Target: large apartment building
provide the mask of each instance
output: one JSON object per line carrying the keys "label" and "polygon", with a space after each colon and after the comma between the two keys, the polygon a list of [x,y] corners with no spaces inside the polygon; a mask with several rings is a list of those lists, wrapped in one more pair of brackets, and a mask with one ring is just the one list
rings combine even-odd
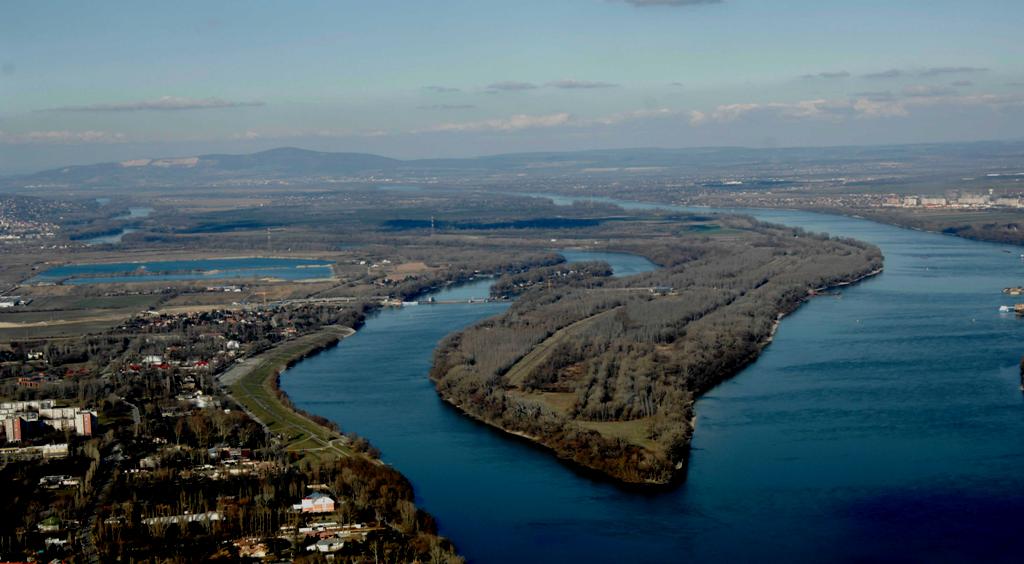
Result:
{"label": "large apartment building", "polygon": [[8,442],[18,442],[46,429],[61,431],[70,429],[78,436],[91,436],[96,426],[96,412],[76,407],[58,407],[53,400],[33,400],[33,401],[0,402],[0,424],[2,424],[4,436]]}

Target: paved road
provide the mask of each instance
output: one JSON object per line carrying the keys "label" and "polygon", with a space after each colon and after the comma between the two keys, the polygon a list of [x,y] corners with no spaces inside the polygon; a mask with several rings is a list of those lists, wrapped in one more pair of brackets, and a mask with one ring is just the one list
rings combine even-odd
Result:
{"label": "paved road", "polygon": [[113,478],[117,470],[121,465],[124,459],[118,448],[120,444],[116,444],[112,449],[113,454],[101,459],[99,470],[102,482],[97,485],[97,494],[90,514],[80,527],[78,537],[81,548],[81,555],[84,561],[91,563],[97,563],[101,562],[95,542],[94,532],[98,521],[100,508],[106,503],[110,496],[113,486]]}

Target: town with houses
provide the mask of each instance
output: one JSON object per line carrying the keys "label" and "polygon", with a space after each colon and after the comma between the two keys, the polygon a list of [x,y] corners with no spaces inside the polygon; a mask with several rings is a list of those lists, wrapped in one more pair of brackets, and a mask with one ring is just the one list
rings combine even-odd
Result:
{"label": "town with houses", "polygon": [[954,194],[949,196],[927,195],[890,195],[885,197],[882,205],[886,207],[920,208],[974,209],[1001,208],[1024,208],[1024,201],[1020,196],[996,195],[991,191],[985,194],[970,193]]}
{"label": "town with houses", "polygon": [[[177,224],[165,224],[145,235],[169,243],[157,252],[146,249],[139,232],[124,245],[91,247],[87,236],[124,228],[123,209],[18,196],[0,199],[0,241],[5,251],[24,253],[20,276],[9,274],[0,296],[0,315],[11,321],[0,346],[0,478],[9,486],[0,491],[0,502],[11,509],[0,518],[0,561],[156,561],[171,553],[181,561],[459,561],[451,543],[439,537],[432,518],[417,508],[411,485],[363,439],[343,432],[328,420],[298,410],[277,386],[277,377],[288,364],[335,342],[377,308],[436,304],[432,297],[419,297],[424,288],[466,280],[498,268],[485,268],[483,254],[462,259],[470,267],[437,275],[432,271],[453,259],[416,248],[414,258],[377,247],[332,255],[332,280],[312,290],[279,279],[210,277],[186,282],[101,283],[76,287],[73,280],[37,276],[52,265],[75,264],[86,256],[101,262],[123,261],[122,251],[138,252],[139,260],[149,260],[174,245],[177,258],[191,254],[194,234]],[[925,183],[891,186],[836,178],[818,184],[772,177],[690,179],[644,176],[627,186],[615,178],[598,185],[582,181],[523,180],[518,188],[538,194],[559,181],[614,198],[636,197],[697,206],[784,207],[867,216],[1005,215],[1011,223],[1024,201],[1015,184],[965,183],[953,191]],[[609,275],[610,271],[570,267],[539,256],[537,264],[496,280],[490,300],[509,300],[522,293]],[[53,304],[77,304],[83,318],[106,315],[107,304],[130,304],[104,322],[65,332],[49,331],[68,312]],[[244,255],[265,244],[268,252],[289,234],[267,228],[246,235],[227,253]],[[313,207],[324,194],[288,195],[288,203]],[[680,297],[671,285],[645,288],[654,297]],[[422,214],[432,238],[442,229],[432,215]],[[101,214],[101,220],[74,224],[75,216]],[[58,257],[37,258],[43,247],[61,250]],[[399,235],[389,230],[374,245]],[[321,244],[293,238],[287,244]],[[564,239],[544,238],[554,247]],[[130,227],[146,230],[141,220]]]}
{"label": "town with houses", "polygon": [[43,239],[51,239],[57,236],[61,230],[59,222],[63,214],[73,210],[77,206],[68,203],[45,199],[17,196],[0,196],[0,243],[4,243],[24,241],[37,241]]}
{"label": "town with houses", "polygon": [[52,399],[9,402],[0,403],[0,422],[3,426],[5,438],[8,443],[19,443],[35,434],[42,434],[43,430],[62,432],[73,432],[76,436],[91,437],[96,424],[96,412],[75,407],[57,407]]}
{"label": "town with houses", "polygon": [[[396,473],[366,454],[366,441],[338,436],[341,458],[312,457],[283,449],[284,440],[227,395],[217,376],[271,349],[330,325],[357,324],[362,313],[350,305],[326,303],[274,305],[175,313],[141,312],[105,332],[60,340],[17,339],[0,347],[0,393],[12,400],[0,402],[0,474],[8,484],[3,501],[14,510],[3,516],[4,530],[17,531],[18,537],[0,538],[0,550],[30,552],[34,561],[66,560],[83,561],[144,560],[181,549],[174,540],[187,532],[192,540],[189,551],[235,560],[257,561],[287,554],[291,560],[320,559],[357,554],[395,555],[411,546],[407,540],[432,529],[412,504],[412,488]],[[214,286],[210,291],[235,293],[238,285]]]}

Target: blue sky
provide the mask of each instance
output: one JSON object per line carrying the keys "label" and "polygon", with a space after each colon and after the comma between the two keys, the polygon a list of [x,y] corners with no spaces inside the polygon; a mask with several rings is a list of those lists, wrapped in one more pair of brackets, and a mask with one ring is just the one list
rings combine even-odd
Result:
{"label": "blue sky", "polygon": [[325,2],[7,2],[0,20],[0,172],[18,172],[69,163],[218,151],[242,152],[284,145],[373,152],[400,157],[460,156],[496,152],[642,146],[681,147],[715,145],[777,146],[857,144],[1019,138],[1024,124],[1024,41],[1019,40],[1024,2],[1005,0],[844,0],[688,0],[415,0],[361,0]]}

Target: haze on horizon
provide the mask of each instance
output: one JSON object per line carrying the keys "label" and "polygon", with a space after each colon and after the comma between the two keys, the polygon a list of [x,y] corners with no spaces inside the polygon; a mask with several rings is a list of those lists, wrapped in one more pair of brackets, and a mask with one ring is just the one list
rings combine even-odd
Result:
{"label": "haze on horizon", "polygon": [[1024,4],[1011,0],[922,0],[853,2],[721,0],[412,1],[380,0],[373,2],[184,2],[144,6],[128,2],[9,3],[0,19],[0,174],[22,173],[55,166],[142,157],[254,151],[286,145],[322,150],[368,152],[403,158],[479,155],[498,152],[634,147],[739,145],[755,147],[933,142],[1020,138],[1024,123],[1024,43],[1019,38]]}

